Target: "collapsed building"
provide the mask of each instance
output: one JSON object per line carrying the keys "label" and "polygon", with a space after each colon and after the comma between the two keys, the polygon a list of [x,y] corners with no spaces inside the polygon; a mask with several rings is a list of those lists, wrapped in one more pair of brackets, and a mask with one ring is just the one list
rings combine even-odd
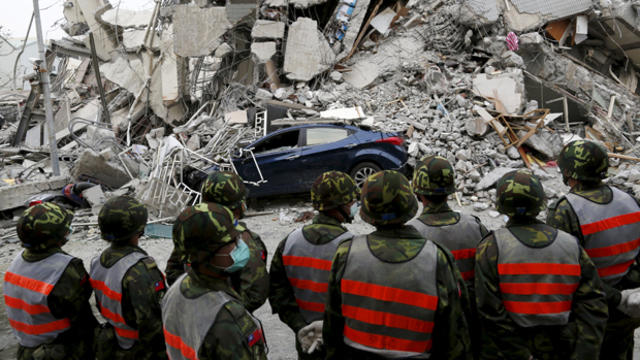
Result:
{"label": "collapsed building", "polygon": [[66,38],[49,42],[47,68],[55,68],[52,81],[55,133],[63,174],[53,178],[48,157],[48,144],[38,75],[30,76],[30,91],[1,91],[0,112],[3,117],[0,210],[10,216],[32,195],[82,181],[98,185],[85,191],[90,206],[99,207],[107,196],[130,192],[147,204],[156,220],[174,216],[186,205],[198,200],[198,190],[185,179],[190,170],[205,170],[212,166],[233,171],[231,160],[238,148],[282,126],[310,123],[345,123],[405,134],[411,165],[426,155],[442,155],[456,165],[459,203],[473,203],[476,210],[487,210],[496,190],[490,189],[499,177],[511,169],[527,166],[543,179],[558,175],[553,161],[569,138],[587,138],[605,143],[617,168],[611,180],[640,196],[640,145],[638,69],[640,65],[640,2],[616,0],[533,1],[525,0],[435,0],[431,1],[351,0],[159,0],[152,11],[123,10],[103,0],[71,0],[64,3]]}

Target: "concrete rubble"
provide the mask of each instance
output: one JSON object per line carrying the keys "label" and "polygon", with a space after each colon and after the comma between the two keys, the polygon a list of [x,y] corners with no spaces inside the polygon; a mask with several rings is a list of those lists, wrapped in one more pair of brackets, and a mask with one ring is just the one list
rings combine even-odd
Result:
{"label": "concrete rubble", "polygon": [[[133,193],[148,205],[153,218],[174,217],[184,205],[197,201],[199,194],[189,179],[190,172],[216,167],[231,170],[230,160],[239,145],[247,144],[283,126],[320,122],[358,125],[380,131],[403,133],[411,166],[426,155],[443,155],[455,165],[458,202],[498,218],[492,204],[497,178],[513,169],[529,167],[549,185],[549,202],[561,194],[559,172],[554,161],[563,145],[573,139],[586,138],[602,142],[612,154],[612,182],[640,196],[640,99],[638,91],[640,17],[632,1],[604,1],[446,0],[387,3],[365,0],[342,0],[333,5],[321,0],[257,0],[232,1],[214,6],[208,1],[158,2],[151,11],[133,11],[114,7],[101,0],[72,0],[64,3],[65,30],[70,37],[50,43],[51,55],[57,65],[52,82],[56,135],[64,175],[52,177],[43,123],[44,111],[37,76],[30,77],[31,91],[0,92],[0,153],[4,160],[0,172],[0,211],[12,213],[25,206],[25,197],[62,188],[66,183],[90,182],[97,185],[86,190],[86,199],[95,210],[111,195]],[[101,99],[88,38],[92,32],[105,99]],[[291,214],[282,212],[279,221],[290,222]]]}

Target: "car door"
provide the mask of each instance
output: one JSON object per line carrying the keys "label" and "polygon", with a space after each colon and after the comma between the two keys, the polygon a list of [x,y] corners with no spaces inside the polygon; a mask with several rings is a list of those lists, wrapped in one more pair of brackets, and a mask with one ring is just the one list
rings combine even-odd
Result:
{"label": "car door", "polygon": [[326,171],[336,170],[348,173],[352,155],[352,149],[357,146],[358,142],[354,135],[354,131],[345,127],[331,126],[319,126],[317,127],[310,127],[303,129],[302,139],[301,162],[305,169],[304,182],[306,190],[309,190],[316,178]]}
{"label": "car door", "polygon": [[256,142],[248,147],[252,149],[255,161],[246,150],[242,159],[234,161],[238,173],[245,181],[257,183],[260,179],[260,172],[265,182],[258,185],[249,185],[252,197],[273,195],[305,190],[296,190],[302,187],[302,181],[294,175],[300,170],[300,129],[292,129],[286,131],[275,133]]}

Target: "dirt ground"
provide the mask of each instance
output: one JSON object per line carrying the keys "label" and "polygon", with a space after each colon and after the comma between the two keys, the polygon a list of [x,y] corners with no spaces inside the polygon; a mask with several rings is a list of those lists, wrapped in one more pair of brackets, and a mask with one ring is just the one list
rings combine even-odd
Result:
{"label": "dirt ground", "polygon": [[[274,211],[270,214],[247,218],[246,222],[249,228],[260,234],[269,251],[269,263],[278,244],[287,234],[302,225],[295,223],[282,225],[279,220],[279,213],[281,209],[304,209],[305,205],[310,207],[309,203],[303,203],[302,199],[292,199],[262,205],[260,211]],[[279,321],[277,315],[272,315],[268,302],[254,313],[263,323],[269,348],[269,359],[276,359],[281,360],[297,358],[294,345],[294,334],[285,324]],[[92,257],[98,255],[108,244],[100,239],[97,227],[93,227],[73,236],[71,240],[63,249],[67,252],[82,259],[87,267]],[[0,360],[14,359],[17,345],[16,340],[9,327],[4,305],[0,309]],[[166,266],[166,262],[173,247],[171,239],[159,239],[142,239],[141,245],[157,262],[162,270]],[[10,263],[21,249],[18,243],[5,243],[0,244],[0,273],[4,274]],[[471,206],[461,209],[479,216],[489,229],[496,229],[504,224],[502,216],[494,218],[489,215],[489,211],[477,212],[472,211]],[[358,217],[353,224],[346,224],[352,232],[361,234],[373,231],[373,227],[365,223]],[[640,359],[640,354],[637,344],[634,359]],[[461,210],[455,203],[450,203],[454,209]]]}

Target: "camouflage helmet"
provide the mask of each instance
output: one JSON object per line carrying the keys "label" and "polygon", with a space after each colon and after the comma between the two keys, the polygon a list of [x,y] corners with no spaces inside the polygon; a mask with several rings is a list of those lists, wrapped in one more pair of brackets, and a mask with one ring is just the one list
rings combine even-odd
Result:
{"label": "camouflage helmet", "polygon": [[412,185],[415,193],[422,195],[448,195],[455,192],[454,179],[454,169],[446,158],[439,156],[431,156],[421,160],[413,174],[413,178]]}
{"label": "camouflage helmet", "polygon": [[98,215],[98,223],[103,239],[109,242],[118,243],[126,242],[136,235],[144,233],[144,229],[146,225],[148,214],[146,207],[133,197],[129,196],[119,196],[110,199],[104,204]]}
{"label": "camouflage helmet", "polygon": [[57,244],[66,237],[70,230],[70,226],[73,216],[72,212],[54,203],[46,202],[28,208],[23,213],[17,224],[16,228],[18,236],[24,247],[36,250],[42,250]]}
{"label": "camouflage helmet", "polygon": [[201,189],[202,197],[202,201],[207,202],[211,202],[221,204],[233,210],[241,206],[242,202],[247,197],[247,191],[245,186],[241,177],[234,173],[228,172],[217,171],[208,175],[203,184]]}
{"label": "camouflage helmet", "polygon": [[314,182],[311,189],[311,199],[314,208],[320,211],[324,211],[339,207],[339,206],[351,203],[359,198],[360,190],[351,176],[339,171],[328,171],[319,176]]}
{"label": "camouflage helmet", "polygon": [[173,226],[172,234],[175,246],[184,248],[186,254],[192,262],[199,262],[210,257],[221,247],[234,241],[239,234],[238,230],[234,227],[234,216],[230,209],[222,205],[215,203],[202,203],[186,208],[177,218]]}
{"label": "camouflage helmet", "polygon": [[513,171],[506,174],[498,180],[497,186],[496,203],[497,210],[502,213],[511,217],[518,216],[534,217],[545,208],[545,195],[543,187],[540,181],[530,170],[523,169],[521,170]]}
{"label": "camouflage helmet", "polygon": [[558,158],[558,164],[562,172],[564,179],[573,179],[588,182],[598,182],[607,177],[607,172],[609,165],[609,160],[607,150],[601,145],[592,141],[578,140],[565,145]]}
{"label": "camouflage helmet", "polygon": [[415,215],[418,209],[418,203],[411,189],[411,185],[404,175],[396,171],[390,170],[386,170],[372,175],[368,177],[363,186],[362,193],[362,204],[360,215],[363,220],[375,226],[400,225],[405,223]]}

